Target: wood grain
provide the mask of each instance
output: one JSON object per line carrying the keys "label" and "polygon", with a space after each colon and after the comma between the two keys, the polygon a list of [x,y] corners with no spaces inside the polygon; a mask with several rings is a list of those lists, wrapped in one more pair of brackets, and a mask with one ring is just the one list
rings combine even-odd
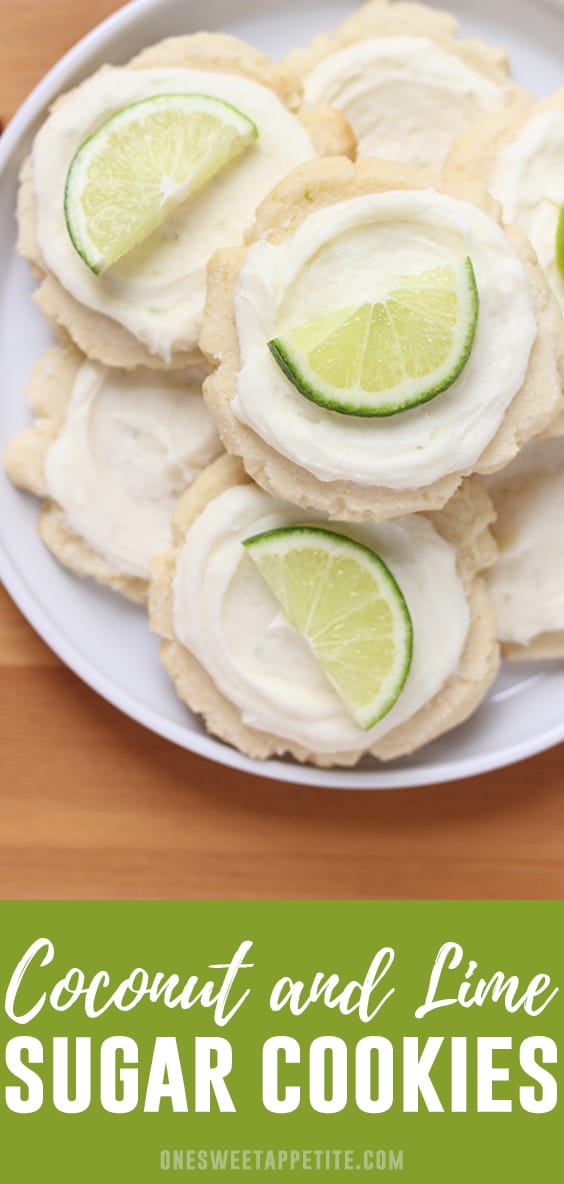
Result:
{"label": "wood grain", "polygon": [[[252,779],[222,769],[175,749],[118,714],[66,670],[27,626],[4,592],[0,592],[0,896],[7,898],[561,898],[564,887],[564,824],[563,747],[500,773],[449,786],[381,794],[305,789]],[[44,71],[91,26],[118,6],[110,0],[92,0],[84,7],[71,0],[1,1],[0,116],[6,121]]]}

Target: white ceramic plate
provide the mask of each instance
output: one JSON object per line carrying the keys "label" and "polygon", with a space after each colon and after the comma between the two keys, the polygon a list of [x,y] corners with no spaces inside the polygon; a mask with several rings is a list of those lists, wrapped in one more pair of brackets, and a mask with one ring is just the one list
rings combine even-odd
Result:
{"label": "white ceramic plate", "polygon": [[[216,761],[251,773],[293,782],[347,788],[387,788],[428,784],[462,778],[515,762],[564,740],[564,664],[505,668],[487,700],[470,722],[413,757],[382,767],[369,760],[354,771],[319,771],[283,761],[253,762],[208,736],[179,702],[157,659],[157,640],[149,634],[144,613],[97,586],[75,579],[52,559],[36,534],[37,501],[13,490],[2,471],[0,475],[0,574],[6,587],[37,632],[78,676],[123,712],[174,743]],[[46,108],[57,93],[68,88],[104,62],[122,63],[145,45],[167,36],[207,28],[237,34],[277,57],[335,23],[356,7],[354,0],[214,0],[135,0],[92,32],[58,63],[30,96],[0,141],[0,427],[0,450],[30,420],[22,395],[29,371],[51,339],[48,328],[30,300],[32,284],[26,265],[14,255],[17,171]],[[510,48],[516,79],[541,97],[563,84],[564,9],[560,0],[450,0],[464,31]]]}

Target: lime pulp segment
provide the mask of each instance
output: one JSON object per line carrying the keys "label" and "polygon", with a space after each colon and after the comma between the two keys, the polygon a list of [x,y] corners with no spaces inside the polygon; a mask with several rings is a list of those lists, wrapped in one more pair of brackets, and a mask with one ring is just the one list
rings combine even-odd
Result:
{"label": "lime pulp segment", "polygon": [[126,106],[107,119],[79,148],[70,164],[65,187],[65,218],[71,241],[84,262],[97,274],[104,272],[157,229],[175,207],[195,193],[258,137],[256,125],[238,109],[217,98],[202,94],[172,94],[152,97]]}
{"label": "lime pulp segment", "polygon": [[394,577],[382,559],[370,548],[343,535],[320,527],[300,526],[270,531],[245,540],[244,546],[289,622],[303,637],[329,682],[357,724],[364,730],[369,730],[390,711],[400,696],[411,667],[413,647],[413,627],[406,601]]}
{"label": "lime pulp segment", "polygon": [[428,401],[453,385],[469,360],[477,327],[479,299],[474,271],[470,257],[398,279],[384,298],[337,310],[304,326],[285,332],[268,343],[272,354],[290,381],[302,395],[323,407],[343,414],[368,417],[393,415]]}

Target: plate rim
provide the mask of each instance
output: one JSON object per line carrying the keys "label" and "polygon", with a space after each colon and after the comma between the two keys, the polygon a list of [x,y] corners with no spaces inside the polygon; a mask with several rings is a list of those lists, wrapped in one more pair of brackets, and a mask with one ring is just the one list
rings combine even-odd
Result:
{"label": "plate rim", "polygon": [[[52,621],[46,608],[30,591],[0,535],[0,580],[13,601],[35,631],[64,664],[92,690],[126,716],[168,742],[222,766],[263,779],[319,788],[369,790],[405,789],[457,782],[514,765],[550,749],[564,741],[564,721],[528,740],[509,745],[492,755],[471,756],[445,761],[440,767],[424,766],[406,769],[383,765],[381,769],[325,769],[276,759],[261,762],[247,757],[211,735],[186,731],[180,723],[173,722],[122,690],[81,655],[59,626]],[[0,181],[4,169],[47,106],[69,79],[69,74],[117,33],[156,7],[157,0],[130,0],[127,4],[108,16],[71,47],[39,81],[10,120],[0,140]],[[564,0],[542,0],[547,7],[563,10]]]}

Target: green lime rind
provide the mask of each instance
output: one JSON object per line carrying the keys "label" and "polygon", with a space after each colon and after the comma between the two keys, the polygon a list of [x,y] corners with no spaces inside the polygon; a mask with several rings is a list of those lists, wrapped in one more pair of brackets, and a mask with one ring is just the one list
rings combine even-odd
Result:
{"label": "green lime rind", "polygon": [[[328,681],[354,719],[364,731],[369,731],[387,715],[397,702],[404,688],[412,666],[414,638],[412,618],[405,598],[394,576],[386,564],[374,550],[338,532],[321,527],[304,525],[271,530],[247,538],[243,544],[280,606],[289,623],[303,636]],[[334,677],[334,664],[341,674],[346,646],[334,645],[330,652],[337,655],[332,662],[311,629],[316,612],[323,612],[322,592],[319,588],[319,581],[297,580],[289,589],[283,581],[281,565],[268,572],[263,557],[284,560],[291,552],[295,554],[303,543],[314,544],[309,550],[322,552],[330,558],[351,557],[370,573],[374,589],[374,602],[384,602],[392,616],[392,632],[382,632],[381,637],[369,635],[368,642],[361,637],[359,643],[353,631],[350,641],[353,648],[360,644],[360,654],[370,672],[376,670],[373,647],[393,637],[395,646],[393,668],[385,683],[381,678],[382,690],[378,691],[361,706],[344,693],[343,682]],[[345,610],[339,601],[338,572],[329,581],[325,570],[322,578],[326,581],[328,596],[336,610],[333,624],[342,631],[347,618],[357,617],[365,606],[356,604],[344,594]],[[322,635],[326,635],[332,619],[330,615],[322,630]],[[365,632],[366,620],[359,624]]]}
{"label": "green lime rind", "polygon": [[556,236],[556,261],[560,276],[564,281],[564,206],[562,206],[559,213]]}
{"label": "green lime rind", "polygon": [[[332,388],[316,383],[304,375],[303,355],[293,349],[293,335],[292,331],[268,341],[268,348],[281,369],[292,384],[304,397],[323,408],[343,415],[364,418],[390,417],[429,402],[448,389],[457,381],[469,361],[475,338],[479,313],[479,293],[472,261],[468,256],[464,261],[463,267],[467,298],[466,305],[468,312],[465,335],[454,363],[443,377],[429,386],[424,385],[409,397],[385,399],[379,396],[359,403],[357,390],[350,399],[341,391],[336,393]],[[345,323],[347,316],[359,310],[343,309],[325,318],[330,328],[336,328]],[[310,329],[314,332],[320,322],[299,330],[300,334]]]}
{"label": "green lime rind", "polygon": [[[87,170],[88,162],[94,160],[96,146],[102,144],[113,130],[119,131],[120,123],[127,124],[135,114],[150,106],[155,110],[177,103],[187,104],[187,113],[203,114],[230,115],[226,123],[234,128],[238,124],[241,142],[234,141],[229,155],[225,158],[220,155],[216,165],[202,170],[181,200],[193,195],[223,167],[247,148],[259,135],[257,126],[248,116],[229,103],[217,97],[194,92],[154,95],[123,107],[104,120],[79,147],[71,161],[66,177],[64,195],[64,215],[68,233],[73,246],[79,256],[94,274],[100,275],[113,263],[117,262],[117,258],[108,261],[96,247],[87,231],[87,219],[83,216],[81,206],[82,184]],[[160,219],[156,219],[148,233],[158,226]],[[131,243],[123,253],[133,248]]]}

